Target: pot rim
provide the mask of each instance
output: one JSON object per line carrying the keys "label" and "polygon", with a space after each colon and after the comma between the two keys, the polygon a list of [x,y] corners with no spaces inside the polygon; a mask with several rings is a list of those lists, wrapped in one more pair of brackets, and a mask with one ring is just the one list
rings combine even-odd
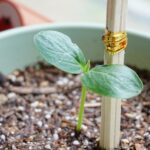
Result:
{"label": "pot rim", "polygon": [[[35,25],[26,26],[24,27],[20,27],[4,31],[3,30],[0,34],[0,39],[6,38],[10,36],[17,35],[29,32],[33,31],[32,32],[50,28],[51,26],[51,28],[62,29],[68,28],[73,29],[78,28],[83,29],[81,28],[86,29],[103,29],[104,31],[104,26],[103,24],[95,23],[76,23],[70,22],[67,22],[63,23],[47,23]],[[138,36],[145,38],[150,39],[150,35],[149,34],[144,32],[140,32],[136,30],[133,30],[127,29],[127,32],[133,35]]]}

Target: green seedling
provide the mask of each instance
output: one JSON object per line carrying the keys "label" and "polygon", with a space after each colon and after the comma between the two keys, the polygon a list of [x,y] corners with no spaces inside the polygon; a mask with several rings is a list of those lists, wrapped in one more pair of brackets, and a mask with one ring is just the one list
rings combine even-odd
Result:
{"label": "green seedling", "polygon": [[94,68],[90,68],[90,61],[86,59],[81,49],[75,44],[74,44],[68,36],[62,33],[54,31],[42,31],[35,35],[34,40],[34,42],[42,57],[50,64],[66,72],[74,74],[81,74],[81,78],[82,88],[81,92],[80,105],[78,117],[78,120],[76,128],[77,131],[80,132],[83,120],[84,109],[84,105],[86,97],[87,90],[90,90],[103,96],[110,97],[119,98],[123,99],[130,98],[137,95],[142,91],[143,87],[142,81],[140,79],[137,74],[133,70],[128,67],[124,65],[116,65],[118,64],[110,65],[98,65]]}

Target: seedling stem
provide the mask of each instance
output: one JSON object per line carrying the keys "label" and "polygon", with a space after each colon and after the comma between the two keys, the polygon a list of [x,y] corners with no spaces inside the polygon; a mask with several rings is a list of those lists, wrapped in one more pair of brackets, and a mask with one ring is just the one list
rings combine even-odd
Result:
{"label": "seedling stem", "polygon": [[84,107],[86,96],[87,91],[85,86],[82,85],[81,97],[80,102],[80,106],[79,110],[78,119],[77,127],[76,128],[77,132],[80,132],[81,130],[83,120],[84,112]]}
{"label": "seedling stem", "polygon": [[[82,124],[83,120],[84,112],[84,105],[85,103],[87,90],[85,86],[82,84],[81,96],[80,101],[80,105],[79,109],[78,120],[76,128],[76,131],[79,132],[81,131]],[[82,70],[83,70],[83,73],[85,73],[89,71],[90,69],[90,61],[89,59],[86,65]]]}

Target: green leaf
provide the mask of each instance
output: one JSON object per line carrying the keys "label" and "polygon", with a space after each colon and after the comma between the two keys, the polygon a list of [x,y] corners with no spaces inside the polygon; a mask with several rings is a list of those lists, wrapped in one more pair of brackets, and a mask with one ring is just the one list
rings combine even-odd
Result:
{"label": "green leaf", "polygon": [[83,85],[87,87],[88,89],[101,95],[104,96],[112,97],[117,98],[129,98],[137,95],[141,92],[143,88],[143,84],[139,77],[138,76],[133,70],[128,67],[124,65],[100,65],[102,66],[97,66],[88,72],[83,75],[82,80]]}
{"label": "green leaf", "polygon": [[80,49],[76,44],[72,43],[71,39],[66,35],[62,33],[55,31],[42,31],[35,35],[34,40],[34,42],[37,48],[42,56],[47,62],[64,71],[75,74],[81,73],[86,64],[86,60],[83,53]]}

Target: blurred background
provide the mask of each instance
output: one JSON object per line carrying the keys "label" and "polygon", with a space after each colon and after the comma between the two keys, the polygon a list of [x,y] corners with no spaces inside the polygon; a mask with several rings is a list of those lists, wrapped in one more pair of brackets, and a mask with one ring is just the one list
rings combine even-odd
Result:
{"label": "blurred background", "polygon": [[[106,0],[15,0],[13,1],[18,2],[23,4],[29,8],[34,10],[35,11],[52,20],[55,22],[82,22],[99,23],[103,24],[105,26],[106,3]],[[128,15],[127,28],[138,32],[146,33],[150,33],[150,0],[128,0],[129,6]]]}

